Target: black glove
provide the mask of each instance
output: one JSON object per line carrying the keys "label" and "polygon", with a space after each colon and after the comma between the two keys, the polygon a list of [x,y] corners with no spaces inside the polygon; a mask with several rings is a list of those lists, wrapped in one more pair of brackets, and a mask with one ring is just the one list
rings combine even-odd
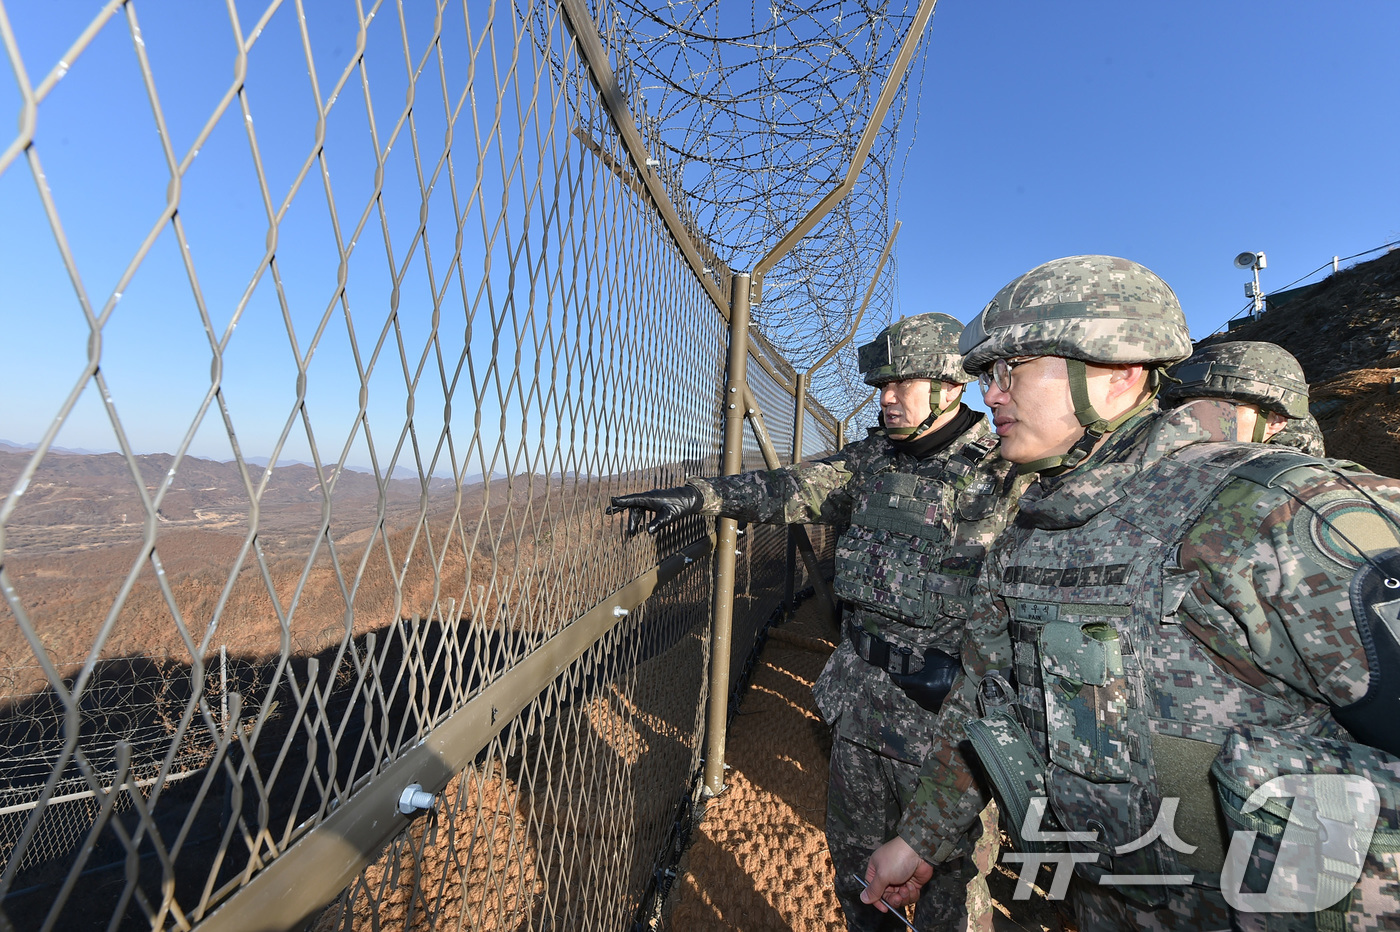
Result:
{"label": "black glove", "polygon": [[962,667],[958,659],[937,648],[931,647],[924,651],[925,662],[922,670],[911,674],[901,674],[889,673],[890,679],[916,703],[930,712],[938,712]]}
{"label": "black glove", "polygon": [[656,515],[644,526],[647,532],[654,535],[657,531],[682,517],[699,513],[703,505],[703,494],[693,486],[683,486],[613,497],[605,513],[612,514],[626,510],[628,514],[626,532],[629,536],[638,533],[650,512]]}

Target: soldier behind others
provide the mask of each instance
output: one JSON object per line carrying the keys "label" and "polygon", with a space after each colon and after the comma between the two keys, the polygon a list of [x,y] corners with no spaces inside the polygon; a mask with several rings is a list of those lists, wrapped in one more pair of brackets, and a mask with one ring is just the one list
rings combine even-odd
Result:
{"label": "soldier behind others", "polygon": [[[842,640],[813,689],[818,708],[834,730],[826,829],[839,894],[849,930],[895,929],[894,918],[862,902],[855,875],[864,873],[870,853],[896,834],[923,764],[936,712],[956,674],[972,588],[989,544],[1004,527],[1021,487],[1011,465],[997,456],[997,442],[985,417],[960,402],[967,376],[956,346],[963,325],[945,314],[923,314],[894,323],[858,352],[864,380],[880,389],[882,430],[827,458],[789,467],[713,479],[691,479],[685,487],[614,497],[610,511],[628,509],[630,530],[647,520],[652,531],[685,514],[721,515],[769,524],[816,523],[847,525],[837,544],[835,588],[847,611]],[[962,929],[967,884],[973,875],[969,831],[950,841],[938,873],[926,869],[917,880],[924,890],[913,920],[919,930]]]}
{"label": "soldier behind others", "polygon": [[[1237,440],[1236,409],[1228,402],[1201,398],[1161,414],[1153,398],[1161,368],[1186,356],[1191,346],[1177,296],[1156,275],[1136,263],[1105,256],[1081,256],[1047,262],[1003,287],[962,336],[966,367],[978,374],[1007,458],[1038,474],[1014,521],[986,559],[963,657],[964,675],[946,701],[899,837],[873,855],[870,897],[906,903],[908,879],[962,834],[983,798],[960,744],[966,738],[996,790],[1004,822],[1024,858],[1040,856],[1075,878],[1067,887],[1081,932],[1127,930],[1396,928],[1400,906],[1390,852],[1399,841],[1400,758],[1400,641],[1400,599],[1400,483],[1343,463]],[[1258,805],[1280,778],[1294,786],[1302,773],[1319,791],[1289,790],[1293,808]],[[1368,792],[1379,809],[1356,808]]]}
{"label": "soldier behind others", "polygon": [[1266,442],[1293,447],[1312,456],[1325,456],[1325,449],[1320,429],[1308,409],[1308,385],[1301,366],[1293,355],[1276,344],[1262,341],[1233,341],[1213,344],[1199,349],[1187,360],[1168,370],[1168,378],[1160,393],[1164,407],[1172,407],[1197,398],[1215,398],[1229,401],[1236,407],[1237,439],[1241,441]]}

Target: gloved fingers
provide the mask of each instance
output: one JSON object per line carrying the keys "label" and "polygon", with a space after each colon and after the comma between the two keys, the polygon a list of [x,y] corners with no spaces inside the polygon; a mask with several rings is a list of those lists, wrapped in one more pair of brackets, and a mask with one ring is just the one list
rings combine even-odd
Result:
{"label": "gloved fingers", "polygon": [[655,490],[612,497],[605,513],[612,514],[625,510],[629,513],[626,530],[627,536],[636,535],[644,526],[648,533],[653,535],[682,516],[700,512],[704,500],[699,491],[687,485],[675,488]]}
{"label": "gloved fingers", "polygon": [[610,499],[610,504],[605,510],[605,514],[615,514],[625,509],[638,508],[645,508],[649,510],[655,510],[655,503],[652,496],[648,493],[631,493],[625,495],[615,496]]}
{"label": "gloved fingers", "polygon": [[609,506],[605,510],[605,515],[610,515],[625,512],[627,516],[624,532],[627,537],[636,536],[651,517],[651,512],[656,511],[658,506],[653,496],[648,493],[633,493],[625,495],[611,497]]}

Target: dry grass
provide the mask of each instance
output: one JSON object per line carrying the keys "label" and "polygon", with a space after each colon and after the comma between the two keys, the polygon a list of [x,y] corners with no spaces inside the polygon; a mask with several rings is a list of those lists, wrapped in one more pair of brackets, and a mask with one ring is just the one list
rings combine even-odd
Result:
{"label": "dry grass", "polygon": [[[1400,375],[1400,368],[1359,369],[1312,387],[1310,394],[1312,403],[1321,407],[1326,413],[1317,419],[1323,431],[1329,456],[1353,460],[1381,475],[1400,478],[1400,395],[1392,394],[1392,384]],[[1400,355],[1393,362],[1400,366]]]}

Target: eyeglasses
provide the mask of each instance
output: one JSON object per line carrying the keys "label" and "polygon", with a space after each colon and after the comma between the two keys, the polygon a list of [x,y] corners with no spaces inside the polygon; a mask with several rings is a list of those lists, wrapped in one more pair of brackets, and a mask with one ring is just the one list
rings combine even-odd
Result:
{"label": "eyeglasses", "polygon": [[1011,388],[1013,370],[1017,367],[1035,360],[1042,358],[1044,354],[1009,358],[998,358],[985,370],[978,375],[978,382],[982,392],[986,394],[994,383],[1001,392],[1009,392]]}

